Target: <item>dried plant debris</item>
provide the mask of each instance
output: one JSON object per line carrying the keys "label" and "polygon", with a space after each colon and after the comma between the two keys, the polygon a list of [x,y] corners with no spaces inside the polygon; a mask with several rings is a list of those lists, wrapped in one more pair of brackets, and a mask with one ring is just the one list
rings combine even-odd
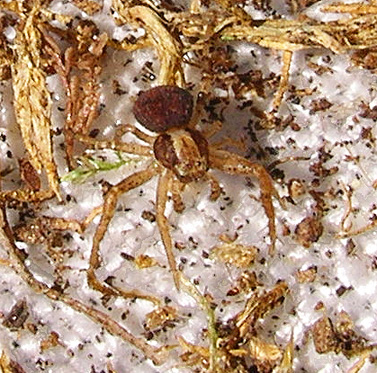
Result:
{"label": "dried plant debris", "polygon": [[259,372],[271,372],[273,368],[290,370],[292,366],[292,346],[286,347],[290,352],[290,358],[286,357],[287,352],[281,351],[278,346],[262,341],[257,335],[257,322],[273,309],[281,304],[288,292],[288,286],[284,283],[279,283],[272,290],[253,294],[247,301],[244,309],[225,323],[216,322],[214,318],[214,307],[209,305],[206,297],[200,294],[194,286],[183,279],[184,289],[207,311],[208,323],[208,331],[209,347],[200,346],[189,343],[183,338],[179,338],[180,344],[184,351],[180,358],[189,366],[196,367],[201,371],[222,372],[247,372],[253,369]]}
{"label": "dried plant debris", "polygon": [[41,182],[40,178],[38,174],[32,165],[28,160],[23,159],[19,159],[20,175],[21,178],[25,184],[28,189],[35,191],[37,191],[41,189]]}
{"label": "dried plant debris", "polygon": [[364,49],[355,51],[352,55],[352,60],[354,64],[363,68],[376,72],[377,68],[377,48],[367,48],[369,49]]}
{"label": "dried plant debris", "polygon": [[228,290],[227,295],[229,296],[233,296],[237,295],[241,293],[245,293],[247,294],[255,290],[255,289],[263,284],[258,281],[256,273],[246,270],[236,279],[235,284],[232,288]]}
{"label": "dried plant debris", "polygon": [[146,6],[130,6],[125,4],[118,0],[114,0],[112,4],[117,16],[118,21],[142,26],[147,34],[143,45],[148,46],[152,45],[157,51],[160,62],[160,68],[158,81],[160,85],[171,85],[184,86],[184,77],[182,69],[182,63],[183,53],[181,44],[167,29],[164,24],[164,20],[160,17],[158,13]]}
{"label": "dried plant debris", "polygon": [[153,258],[147,255],[138,255],[134,260],[135,266],[140,269],[149,268],[158,265],[158,262]]}
{"label": "dried plant debris", "polygon": [[240,244],[234,243],[224,243],[216,247],[211,250],[211,256],[226,264],[234,265],[234,266],[242,268],[249,268],[254,261],[258,253],[258,249],[253,246],[247,246]]}
{"label": "dried plant debris", "polygon": [[368,351],[376,347],[371,345],[370,345],[366,339],[360,336],[355,332],[353,323],[349,315],[345,311],[341,311],[337,316],[334,323],[332,321],[329,317],[324,316],[317,321],[313,326],[311,330],[316,351],[321,354],[330,352],[341,353],[349,358],[355,355],[359,355],[363,352]]}
{"label": "dried plant debris", "polygon": [[317,268],[318,267],[314,266],[309,267],[309,268],[297,271],[296,276],[297,279],[299,283],[311,283],[315,281],[316,280],[317,272]]}
{"label": "dried plant debris", "polygon": [[83,233],[84,224],[72,219],[72,220],[61,218],[49,217],[43,216],[32,220],[32,222],[28,223],[23,223],[18,225],[13,228],[13,232],[15,239],[32,244],[40,244],[46,242],[52,244],[56,242],[56,238],[55,233],[68,230]]}
{"label": "dried plant debris", "polygon": [[174,323],[177,319],[178,315],[177,309],[168,306],[158,308],[151,312],[146,315],[146,320],[144,328],[148,331],[155,331],[169,326],[169,325],[174,325]]}
{"label": "dried plant debris", "polygon": [[323,232],[323,226],[319,218],[315,215],[316,216],[310,216],[305,218],[296,226],[295,233],[297,241],[302,245],[307,248],[308,248],[314,243],[318,241],[321,236]]}
{"label": "dried plant debris", "polygon": [[[306,17],[295,20],[275,19],[256,22],[246,13],[242,13],[242,17],[229,13],[226,7],[220,10],[213,9],[203,18],[201,14],[183,14],[175,18],[176,26],[185,36],[198,39],[197,43],[201,44],[214,36],[219,37],[226,41],[233,40],[245,40],[265,47],[288,51],[295,51],[306,48],[321,47],[327,48],[337,53],[342,53],[351,49],[362,49],[374,47],[376,36],[374,25],[376,21],[374,11],[356,14],[352,17],[330,22],[319,22]],[[324,7],[323,11],[332,12],[338,10],[345,13],[349,10],[335,7]],[[208,26],[204,28],[199,26],[204,25]],[[371,11],[374,6],[370,6]]]}
{"label": "dried plant debris", "polygon": [[0,359],[0,366],[2,373],[25,373],[25,370],[14,360],[10,359],[8,355],[3,351],[2,352]]}
{"label": "dried plant debris", "polygon": [[[14,95],[14,108],[16,120],[20,128],[25,147],[30,158],[31,166],[40,173],[43,169],[47,176],[49,187],[60,199],[57,171],[52,149],[51,128],[51,116],[52,104],[51,95],[47,88],[46,75],[44,70],[43,49],[43,37],[40,28],[42,14],[41,13],[42,1],[35,1],[29,9],[21,5],[18,9],[20,20],[12,46],[13,55],[10,64],[11,68],[12,84]],[[46,196],[50,196],[50,192],[46,190]],[[7,5],[11,7],[13,1]]]}
{"label": "dried plant debris", "polygon": [[13,306],[11,310],[3,321],[2,325],[10,329],[11,330],[16,330],[23,327],[25,322],[29,315],[28,305],[27,304],[25,300],[24,299],[19,301]]}
{"label": "dried plant debris", "polygon": [[45,351],[51,348],[53,348],[59,345],[62,345],[62,343],[59,339],[59,335],[55,332],[51,332],[45,339],[41,341],[40,347],[41,351]]}
{"label": "dried plant debris", "polygon": [[6,40],[4,33],[4,31],[7,26],[7,22],[6,18],[4,14],[0,15],[0,81],[9,79],[11,75],[11,70],[10,61],[12,61],[12,52]]}
{"label": "dried plant debris", "polygon": [[247,301],[244,310],[239,313],[225,324],[218,327],[218,349],[217,353],[218,357],[218,371],[231,372],[235,370],[247,372],[250,366],[247,362],[251,358],[251,366],[259,372],[271,372],[273,368],[288,364],[283,358],[284,352],[278,346],[261,340],[257,335],[257,322],[273,309],[282,304],[289,290],[285,283],[278,283],[272,290],[257,294],[253,294]]}
{"label": "dried plant debris", "polygon": [[72,1],[75,5],[75,6],[89,15],[92,15],[98,12],[103,8],[103,4],[101,4],[98,2],[90,0],[74,0]]}
{"label": "dried plant debris", "polygon": [[101,33],[97,27],[93,22],[80,20],[81,21],[74,21],[73,27],[61,37],[65,38],[69,45],[65,50],[61,49],[52,37],[46,36],[47,45],[46,50],[50,57],[50,63],[61,79],[66,92],[66,120],[64,125],[65,145],[66,157],[70,168],[75,168],[75,163],[73,157],[74,136],[78,134],[81,135],[87,135],[93,122],[99,114],[100,106],[100,101],[99,80],[102,69],[101,60],[103,56],[108,38],[107,33]]}
{"label": "dried plant debris", "polygon": [[134,345],[138,348],[156,364],[161,364],[166,358],[167,350],[164,348],[159,349],[151,346],[142,339],[134,336],[118,323],[99,310],[85,304],[66,295],[58,290],[49,287],[44,283],[36,279],[25,265],[23,256],[13,241],[12,233],[3,211],[1,211],[1,219],[0,242],[7,250],[12,262],[10,266],[36,293],[43,294],[55,301],[61,301],[76,311],[82,313],[94,321],[102,325],[109,333],[117,336]]}

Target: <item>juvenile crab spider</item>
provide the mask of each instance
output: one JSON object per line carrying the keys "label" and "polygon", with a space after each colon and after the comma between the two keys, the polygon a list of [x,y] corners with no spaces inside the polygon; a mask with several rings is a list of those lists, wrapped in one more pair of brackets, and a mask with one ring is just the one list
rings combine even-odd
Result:
{"label": "juvenile crab spider", "polygon": [[[255,177],[259,179],[261,191],[261,201],[268,219],[269,235],[271,240],[269,253],[273,252],[276,240],[275,215],[272,200],[272,195],[276,195],[270,176],[262,165],[250,161],[234,153],[219,149],[218,145],[210,145],[206,139],[213,135],[213,131],[202,132],[196,129],[196,123],[191,122],[193,109],[193,98],[187,90],[174,86],[158,86],[141,93],[136,100],[133,111],[136,118],[145,128],[157,134],[152,136],[145,133],[133,126],[129,125],[122,126],[118,131],[113,141],[98,141],[90,138],[80,139],[98,149],[111,148],[132,154],[152,157],[146,169],[134,173],[115,185],[109,187],[104,196],[101,219],[94,236],[88,272],[88,283],[94,288],[101,291],[119,295],[119,291],[98,280],[94,272],[100,265],[99,248],[114,213],[118,198],[122,194],[140,186],[155,176],[159,176],[156,201],[156,220],[176,287],[179,288],[179,276],[173,252],[173,245],[165,210],[169,194],[173,201],[174,211],[181,212],[185,209],[180,195],[188,183],[202,179],[206,179],[210,182],[211,190],[210,199],[215,200],[219,197],[221,190],[217,181],[208,169],[217,169],[230,174],[236,174]],[[122,143],[120,139],[125,132],[130,132],[148,145],[143,145],[135,143]]]}

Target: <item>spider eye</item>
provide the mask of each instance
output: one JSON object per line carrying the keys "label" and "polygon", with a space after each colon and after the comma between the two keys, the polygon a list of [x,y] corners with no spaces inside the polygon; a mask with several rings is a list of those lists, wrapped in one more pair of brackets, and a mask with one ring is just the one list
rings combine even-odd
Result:
{"label": "spider eye", "polygon": [[164,132],[173,127],[182,127],[186,126],[192,117],[193,107],[193,97],[187,90],[174,86],[158,86],[143,92],[139,95],[134,105],[133,112],[138,122],[148,129],[154,132],[160,133]]}

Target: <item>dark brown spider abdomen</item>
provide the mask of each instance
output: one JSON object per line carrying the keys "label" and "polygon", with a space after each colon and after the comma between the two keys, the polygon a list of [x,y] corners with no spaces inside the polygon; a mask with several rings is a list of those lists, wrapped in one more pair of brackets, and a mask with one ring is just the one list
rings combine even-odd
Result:
{"label": "dark brown spider abdomen", "polygon": [[155,158],[165,167],[173,171],[176,176],[181,182],[186,183],[202,178],[208,170],[209,154],[207,140],[203,137],[199,131],[188,129],[174,129],[158,136],[154,143],[154,150]]}
{"label": "dark brown spider abdomen", "polygon": [[133,112],[137,120],[145,127],[153,132],[162,133],[173,127],[183,127],[187,125],[191,118],[193,110],[193,97],[187,90],[174,86],[158,86],[143,92],[139,95],[134,105]]}

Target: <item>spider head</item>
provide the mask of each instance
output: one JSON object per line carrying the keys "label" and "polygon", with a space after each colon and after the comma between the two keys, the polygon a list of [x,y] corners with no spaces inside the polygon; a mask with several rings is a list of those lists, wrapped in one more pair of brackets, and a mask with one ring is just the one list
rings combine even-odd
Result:
{"label": "spider head", "polygon": [[172,129],[159,135],[154,142],[154,150],[155,158],[165,167],[173,171],[176,176],[181,182],[186,183],[202,178],[208,170],[208,142],[199,131],[188,129],[176,129]]}

